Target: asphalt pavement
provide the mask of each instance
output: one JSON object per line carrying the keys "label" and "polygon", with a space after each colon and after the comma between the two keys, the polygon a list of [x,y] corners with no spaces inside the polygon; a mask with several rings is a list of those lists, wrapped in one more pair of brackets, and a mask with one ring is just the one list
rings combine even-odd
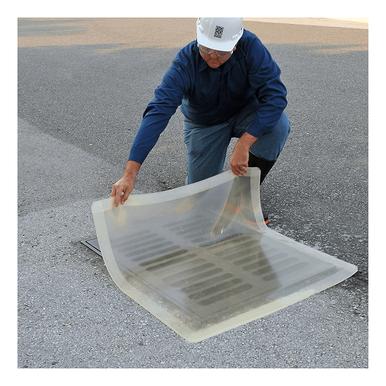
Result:
{"label": "asphalt pavement", "polygon": [[[296,240],[357,265],[359,272],[344,282],[285,309],[197,344],[189,344],[115,287],[100,257],[79,242],[95,236],[90,207],[93,201],[108,197],[111,186],[120,176],[143,111],[155,88],[180,47],[194,38],[194,19],[75,19],[19,19],[18,84],[18,183],[18,366],[46,368],[61,367],[330,367],[368,367],[368,294],[367,290],[368,246],[368,147],[368,61],[367,30],[361,29],[267,23],[247,21],[246,26],[263,40],[282,69],[282,78],[289,92],[287,112],[291,121],[292,132],[284,150],[262,187],[262,205],[272,218],[272,228]],[[178,110],[141,169],[136,188],[139,192],[155,192],[184,185],[186,156],[182,137],[182,115]]]}

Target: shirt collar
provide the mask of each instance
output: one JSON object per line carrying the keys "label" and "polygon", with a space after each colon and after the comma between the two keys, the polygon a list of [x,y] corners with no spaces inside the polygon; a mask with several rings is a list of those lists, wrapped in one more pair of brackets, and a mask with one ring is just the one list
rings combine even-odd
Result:
{"label": "shirt collar", "polygon": [[209,68],[209,67],[205,61],[204,61],[200,55],[199,56],[199,72],[201,72],[208,68]]}

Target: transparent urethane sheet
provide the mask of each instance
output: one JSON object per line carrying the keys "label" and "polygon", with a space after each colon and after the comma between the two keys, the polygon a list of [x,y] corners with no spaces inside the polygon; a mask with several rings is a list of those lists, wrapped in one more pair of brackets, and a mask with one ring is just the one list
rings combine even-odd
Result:
{"label": "transparent urethane sheet", "polygon": [[123,206],[114,209],[110,198],[92,203],[92,211],[98,240],[106,266],[112,278],[120,289],[161,321],[190,342],[197,342],[269,314],[343,281],[357,271],[357,267],[288,238],[268,228],[264,223],[260,203],[259,189],[260,169],[250,168],[246,177],[236,177],[229,171],[203,181],[160,193],[131,195]]}

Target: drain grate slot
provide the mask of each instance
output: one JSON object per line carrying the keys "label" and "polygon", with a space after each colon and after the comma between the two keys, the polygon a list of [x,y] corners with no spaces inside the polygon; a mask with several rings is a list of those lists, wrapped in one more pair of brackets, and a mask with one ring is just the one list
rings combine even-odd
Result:
{"label": "drain grate slot", "polygon": [[102,255],[98,241],[96,238],[91,239],[82,241],[81,242],[81,243],[96,253],[100,256],[102,256]]}

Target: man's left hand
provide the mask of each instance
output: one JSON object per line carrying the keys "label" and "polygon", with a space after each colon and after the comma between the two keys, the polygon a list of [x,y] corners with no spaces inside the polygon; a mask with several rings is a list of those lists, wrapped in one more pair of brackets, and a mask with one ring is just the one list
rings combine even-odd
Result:
{"label": "man's left hand", "polygon": [[240,138],[236,144],[230,159],[230,167],[233,173],[237,176],[242,176],[246,175],[248,167],[249,154],[249,150],[253,143],[256,142],[256,138],[248,133],[244,133]]}

